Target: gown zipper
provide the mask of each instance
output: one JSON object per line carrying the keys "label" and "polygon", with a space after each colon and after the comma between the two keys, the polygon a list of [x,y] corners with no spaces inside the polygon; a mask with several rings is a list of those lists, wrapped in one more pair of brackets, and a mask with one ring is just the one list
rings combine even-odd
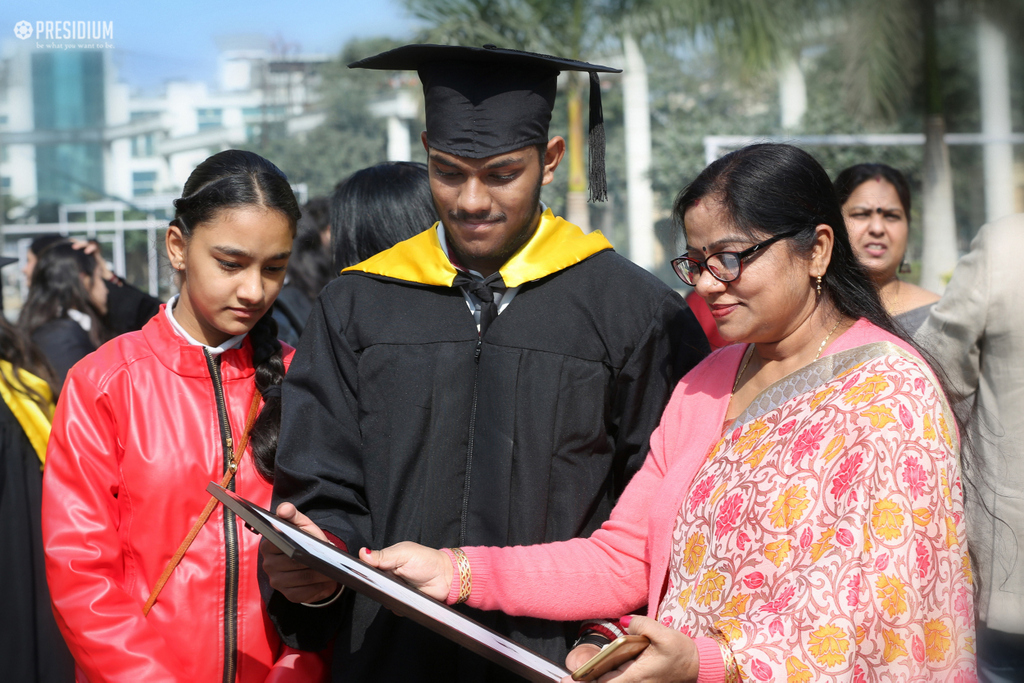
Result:
{"label": "gown zipper", "polygon": [[464,482],[464,491],[461,515],[461,520],[459,540],[459,547],[466,543],[470,489],[470,479],[474,448],[475,434],[475,427],[477,411],[479,375],[479,363],[482,347],[482,339],[479,335],[474,352],[475,365],[472,401],[466,462],[466,470]]}
{"label": "gown zipper", "polygon": [[[224,529],[226,564],[224,602],[225,606],[224,623],[224,637],[225,647],[222,683],[233,683],[236,677],[237,655],[238,561],[238,539],[234,513],[222,506],[224,517]],[[223,450],[223,472],[233,465],[233,440],[226,405],[220,369],[221,356],[213,357],[205,347],[204,352],[212,380],[217,406]],[[228,484],[228,490],[235,490],[234,477]]]}

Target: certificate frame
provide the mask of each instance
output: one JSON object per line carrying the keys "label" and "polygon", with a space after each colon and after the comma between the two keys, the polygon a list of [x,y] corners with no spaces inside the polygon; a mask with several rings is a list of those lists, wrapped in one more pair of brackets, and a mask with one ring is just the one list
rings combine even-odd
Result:
{"label": "certificate frame", "polygon": [[346,587],[368,597],[477,654],[535,683],[552,683],[570,675],[564,668],[421,592],[402,581],[366,564],[347,552],[312,536],[272,513],[211,481],[206,490],[244,521],[250,530],[261,535],[291,558],[331,578]]}

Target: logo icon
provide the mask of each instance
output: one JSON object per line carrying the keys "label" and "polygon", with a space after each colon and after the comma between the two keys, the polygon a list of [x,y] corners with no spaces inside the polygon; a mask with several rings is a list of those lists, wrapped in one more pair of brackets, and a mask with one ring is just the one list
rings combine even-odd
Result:
{"label": "logo icon", "polygon": [[24,40],[32,36],[33,32],[33,28],[30,22],[26,21],[20,21],[14,25],[14,33],[19,39]]}

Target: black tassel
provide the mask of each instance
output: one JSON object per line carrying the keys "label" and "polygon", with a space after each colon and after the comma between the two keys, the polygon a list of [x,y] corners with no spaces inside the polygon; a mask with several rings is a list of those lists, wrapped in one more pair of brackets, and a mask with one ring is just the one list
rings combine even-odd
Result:
{"label": "black tassel", "polygon": [[590,202],[604,202],[607,198],[607,181],[605,167],[605,137],[599,77],[596,72],[589,72],[590,81],[589,106],[589,178]]}

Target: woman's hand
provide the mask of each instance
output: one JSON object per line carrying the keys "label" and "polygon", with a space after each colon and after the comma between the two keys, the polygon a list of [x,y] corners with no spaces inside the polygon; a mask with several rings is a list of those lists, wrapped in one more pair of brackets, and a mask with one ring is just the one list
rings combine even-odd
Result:
{"label": "woman's hand", "polygon": [[443,552],[410,542],[402,542],[382,550],[374,551],[364,548],[360,551],[359,558],[368,564],[403,580],[427,595],[443,602],[447,600],[450,592],[454,572],[449,556]]}
{"label": "woman's hand", "polygon": [[[619,621],[627,627],[627,633],[647,636],[652,643],[637,658],[628,661],[598,679],[599,683],[631,683],[643,681],[654,681],[666,683],[690,683],[696,681],[699,667],[698,653],[694,641],[679,631],[658,624],[655,620],[640,616],[631,616]],[[583,645],[571,651],[566,663],[571,667],[576,663],[577,653],[581,660],[572,670],[585,663],[590,658],[582,659],[584,648],[590,648],[591,656],[596,653],[596,646]],[[573,683],[571,677],[565,677],[561,683]]]}

